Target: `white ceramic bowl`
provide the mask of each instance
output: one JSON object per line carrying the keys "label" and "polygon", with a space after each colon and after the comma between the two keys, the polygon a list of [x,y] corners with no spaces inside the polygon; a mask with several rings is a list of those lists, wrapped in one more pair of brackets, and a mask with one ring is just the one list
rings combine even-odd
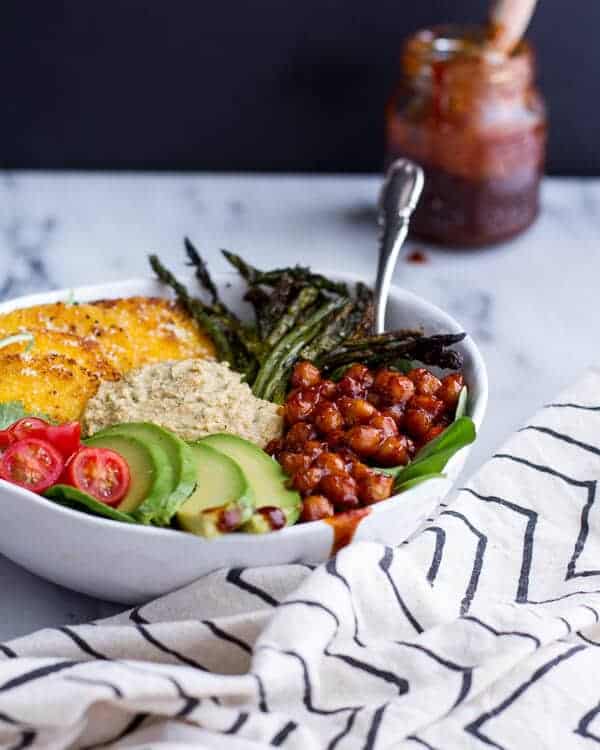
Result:
{"label": "white ceramic bowl", "polygon": [[[215,540],[206,540],[180,531],[122,524],[65,508],[25,490],[0,480],[0,552],[30,571],[56,583],[86,594],[127,604],[140,603],[174,590],[209,572],[223,567],[271,565],[295,562],[322,562],[331,554],[334,532],[330,525],[322,521],[298,525],[267,535],[235,534]],[[407,537],[448,492],[466,460],[469,448],[465,448],[453,457],[446,470],[446,478],[432,480],[374,506],[357,527],[353,540],[374,540],[396,545]],[[68,299],[73,293],[76,300],[85,301],[134,295],[169,296],[164,287],[153,280],[133,280],[27,296],[0,304],[0,314],[22,307]],[[388,312],[388,326],[392,328],[422,325],[426,332],[456,332],[463,329],[456,321],[433,305],[405,290],[393,287]],[[465,374],[469,387],[469,414],[480,428],[487,402],[487,378],[485,365],[475,343],[468,337],[458,346],[465,356]],[[240,313],[249,314],[242,301],[242,284],[234,273],[216,276],[225,300]],[[356,281],[356,277],[346,274],[328,274],[341,280]]]}

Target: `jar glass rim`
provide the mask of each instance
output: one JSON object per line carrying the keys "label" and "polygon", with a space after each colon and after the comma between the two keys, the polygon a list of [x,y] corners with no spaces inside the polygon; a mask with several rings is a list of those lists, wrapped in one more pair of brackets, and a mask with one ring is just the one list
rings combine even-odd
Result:
{"label": "jar glass rim", "polygon": [[486,78],[491,82],[502,81],[514,77],[519,78],[530,78],[534,65],[533,51],[530,44],[525,40],[521,40],[512,53],[508,56],[496,53],[486,48],[487,33],[485,27],[472,25],[441,25],[418,31],[407,39],[403,49],[402,64],[405,75],[410,78],[429,77],[434,67],[450,63],[454,69],[462,69],[462,74],[466,76],[474,74],[477,78]]}
{"label": "jar glass rim", "polygon": [[[485,51],[484,47],[486,42],[489,38],[487,28],[483,26],[468,24],[463,25],[455,24],[445,24],[419,30],[410,36],[407,41],[408,46],[419,46],[423,53],[429,54],[432,59],[446,59],[460,54],[466,57],[475,56],[480,58]],[[500,63],[505,60],[517,57],[528,52],[530,48],[529,42],[522,38],[508,57],[488,50],[486,56],[490,61]]]}

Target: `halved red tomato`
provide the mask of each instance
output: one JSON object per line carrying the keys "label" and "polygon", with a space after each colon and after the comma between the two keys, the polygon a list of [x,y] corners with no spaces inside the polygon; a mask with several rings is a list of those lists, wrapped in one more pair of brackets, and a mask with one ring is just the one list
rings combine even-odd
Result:
{"label": "halved red tomato", "polygon": [[10,426],[8,430],[12,435],[15,441],[30,437],[34,437],[42,440],[49,425],[45,420],[35,417],[25,417],[20,419]]}
{"label": "halved red tomato", "polygon": [[47,429],[47,435],[46,439],[61,453],[66,460],[80,448],[81,442],[81,426],[79,422],[71,422],[59,425],[49,425]]}
{"label": "halved red tomato", "polygon": [[111,449],[82,447],[71,459],[67,464],[61,481],[74,487],[108,505],[115,506],[122,500],[128,490],[130,482],[130,473],[128,464],[121,455]]}
{"label": "halved red tomato", "polygon": [[15,441],[28,437],[34,437],[51,443],[61,454],[66,461],[80,447],[81,425],[77,422],[72,422],[59,425],[53,425],[40,418],[34,417],[24,417],[13,424],[8,431]]}
{"label": "halved red tomato", "polygon": [[0,460],[0,478],[30,490],[37,493],[41,493],[56,483],[64,467],[64,460],[58,451],[49,443],[37,438],[29,437],[15,442],[6,449]]}

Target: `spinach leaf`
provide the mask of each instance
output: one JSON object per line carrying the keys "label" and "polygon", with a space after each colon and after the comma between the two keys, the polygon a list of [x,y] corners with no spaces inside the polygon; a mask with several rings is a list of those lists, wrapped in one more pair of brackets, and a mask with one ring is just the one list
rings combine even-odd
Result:
{"label": "spinach leaf", "polygon": [[473,421],[468,417],[460,417],[436,438],[425,445],[419,452],[413,461],[404,467],[397,467],[388,472],[395,476],[395,482],[394,487],[395,491],[400,491],[407,482],[433,474],[439,475],[443,470],[448,462],[459,450],[473,442],[476,437],[476,429]]}
{"label": "spinach leaf", "polygon": [[410,479],[402,483],[400,487],[395,489],[398,492],[403,492],[431,479],[440,478],[445,478],[445,474],[441,473],[432,473],[428,474],[425,474],[421,476]]}
{"label": "spinach leaf", "polygon": [[400,358],[395,360],[389,364],[390,369],[396,370],[405,375],[417,367],[418,367],[418,363],[409,359],[404,358]]}
{"label": "spinach leaf", "polygon": [[6,429],[18,420],[27,415],[26,411],[22,403],[18,401],[12,401],[10,402],[0,403],[0,429]]}
{"label": "spinach leaf", "polygon": [[53,422],[47,415],[30,411],[25,408],[22,402],[18,401],[12,401],[0,403],[0,429],[6,429],[23,417],[36,417],[49,422]]}
{"label": "spinach leaf", "polygon": [[57,484],[47,490],[44,494],[45,497],[67,507],[88,512],[94,515],[98,515],[118,521],[129,523],[136,523],[135,518],[129,514],[117,510],[103,503],[71,486]]}

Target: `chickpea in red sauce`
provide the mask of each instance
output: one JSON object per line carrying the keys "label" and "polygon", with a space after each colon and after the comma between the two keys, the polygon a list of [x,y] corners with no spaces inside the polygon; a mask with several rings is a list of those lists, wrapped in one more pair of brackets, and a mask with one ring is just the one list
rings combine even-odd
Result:
{"label": "chickpea in red sauce", "polygon": [[415,368],[405,375],[387,368],[373,371],[361,364],[352,364],[337,384],[323,378],[318,368],[310,362],[302,361],[295,366],[290,383],[292,389],[284,405],[285,431],[283,438],[271,442],[267,448],[290,477],[290,485],[298,490],[303,498],[302,521],[322,520],[332,515],[385,500],[393,494],[393,478],[368,466],[393,467],[407,464],[422,446],[439,435],[452,421],[464,380],[461,373],[451,373],[441,380],[425,368]]}

